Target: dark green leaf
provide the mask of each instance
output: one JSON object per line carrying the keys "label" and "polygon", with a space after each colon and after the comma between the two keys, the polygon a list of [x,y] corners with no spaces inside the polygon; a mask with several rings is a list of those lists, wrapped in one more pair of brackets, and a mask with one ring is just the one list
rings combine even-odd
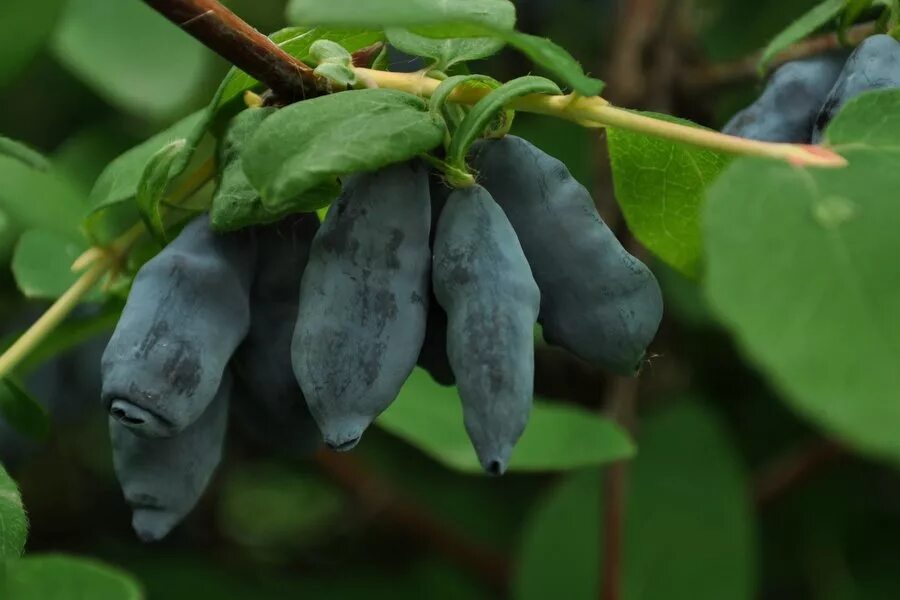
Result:
{"label": "dark green leaf", "polygon": [[45,438],[50,426],[49,417],[45,409],[18,383],[9,377],[0,379],[0,416],[15,430],[23,435],[37,439]]}
{"label": "dark green leaf", "polygon": [[14,79],[35,55],[43,48],[49,37],[65,4],[64,0],[48,0],[40,2],[34,2],[30,0],[3,0],[2,13],[0,20],[0,88],[4,87]]}
{"label": "dark green leaf", "polygon": [[[752,509],[740,460],[727,435],[716,419],[700,406],[685,402],[643,422],[639,439],[640,449],[629,476],[625,525],[625,536],[621,569],[623,580],[622,597],[627,600],[748,600],[755,596],[756,556]],[[526,528],[520,553],[514,597],[520,600],[535,598],[597,598],[602,532],[599,516],[603,510],[600,489],[602,480],[595,471],[572,474],[539,506]]]}
{"label": "dark green leaf", "polygon": [[38,299],[56,299],[70,287],[80,275],[69,269],[73,262],[88,248],[84,241],[61,235],[52,231],[37,229],[31,229],[22,234],[16,246],[12,264],[12,269],[18,288],[27,298]]}
{"label": "dark green leaf", "polygon": [[142,116],[164,118],[184,111],[185,105],[190,106],[200,90],[210,54],[205,48],[140,1],[69,0],[56,37],[55,52],[59,60],[101,95],[117,106]]}
{"label": "dark green leaf", "polygon": [[759,69],[765,69],[769,62],[782,51],[811,34],[837,16],[844,7],[846,0],[824,0],[795,21],[771,41],[765,49],[759,63]]}
{"label": "dark green leaf", "polygon": [[137,582],[128,575],[118,569],[95,560],[81,557],[50,554],[33,555],[7,563],[7,597],[11,600],[142,600],[143,595]]}
{"label": "dark green leaf", "polygon": [[706,290],[714,309],[735,335],[741,347],[796,410],[832,434],[859,449],[900,461],[900,413],[895,409],[900,377],[894,358],[900,345],[900,322],[895,315],[900,300],[900,238],[891,224],[900,222],[900,205],[895,198],[900,185],[900,143],[900,90],[867,94],[849,103],[829,128],[826,139],[850,161],[846,169],[801,169],[780,163],[748,158],[735,161],[710,190],[704,222],[708,256]]}
{"label": "dark green leaf", "polygon": [[466,116],[455,133],[449,149],[447,158],[450,164],[460,168],[464,167],[467,153],[473,142],[482,135],[497,113],[514,100],[525,95],[541,93],[557,95],[562,93],[557,85],[551,81],[544,78],[532,76],[526,76],[507,82],[491,92],[477,103]]}
{"label": "dark green leaf", "polygon": [[160,243],[165,244],[168,240],[160,205],[165,195],[169,182],[173,177],[173,167],[182,159],[186,143],[186,139],[178,139],[160,149],[147,163],[138,186],[136,200],[139,213],[146,227]]}
{"label": "dark green leaf", "polygon": [[50,165],[46,158],[36,151],[24,144],[0,135],[0,154],[14,158],[20,161],[31,168],[41,171],[49,171]]}
{"label": "dark green leaf", "polygon": [[[591,465],[599,465],[631,456],[634,450],[626,434],[613,423],[599,416],[575,407],[536,401],[532,411],[527,429],[514,450],[509,471],[554,471],[575,469]],[[410,443],[446,466],[469,473],[483,473],[464,428],[461,403],[456,389],[439,386],[422,370],[416,369],[407,381],[396,401],[377,421],[381,427]]]}
{"label": "dark green leaf", "polygon": [[444,133],[443,122],[428,112],[425,102],[413,95],[385,88],[343,92],[297,103],[280,110],[264,122],[250,141],[243,154],[244,170],[249,180],[261,194],[263,203],[269,210],[278,211],[290,208],[296,211],[311,211],[321,207],[321,194],[311,197],[308,192],[340,175],[373,170],[412,158],[433,148],[442,142]]}
{"label": "dark green leaf", "polygon": [[[700,233],[700,216],[706,188],[717,178],[729,161],[727,156],[712,151],[620,129],[608,128],[609,151],[617,198],[631,231],[649,250],[686,275],[694,278],[699,274],[702,245]],[[661,115],[650,114],[657,118],[689,125],[694,125],[687,121]]]}
{"label": "dark green leaf", "polygon": [[0,467],[0,561],[6,561],[20,557],[23,553],[27,537],[28,523],[18,487],[15,482],[8,474],[1,464]]}

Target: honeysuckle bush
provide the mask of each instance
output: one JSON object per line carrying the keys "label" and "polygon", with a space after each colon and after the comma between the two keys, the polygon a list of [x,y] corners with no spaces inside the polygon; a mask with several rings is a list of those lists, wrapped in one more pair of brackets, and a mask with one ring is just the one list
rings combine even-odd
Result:
{"label": "honeysuckle bush", "polygon": [[[696,283],[718,322],[788,407],[819,431],[862,454],[893,465],[900,456],[894,351],[900,343],[900,321],[892,316],[900,295],[899,240],[890,224],[900,222],[895,164],[900,158],[900,90],[869,91],[847,103],[828,125],[819,148],[735,140],[672,116],[628,111],[603,101],[604,82],[587,74],[569,52],[547,39],[516,31],[516,7],[506,0],[416,1],[292,0],[286,8],[290,26],[270,35],[287,53],[314,67],[322,95],[279,108],[245,144],[239,167],[255,193],[226,205],[214,199],[224,173],[216,151],[233,116],[266,100],[265,85],[233,66],[208,104],[111,160],[84,195],[58,163],[15,140],[0,137],[0,246],[22,295],[54,304],[0,358],[0,411],[12,427],[31,436],[47,435],[47,413],[28,393],[27,377],[44,362],[110,327],[120,311],[135,274],[195,216],[208,211],[216,228],[223,231],[270,223],[297,212],[326,211],[339,194],[341,177],[420,157],[450,185],[464,187],[479,179],[466,157],[475,138],[501,136],[515,126],[516,113],[535,113],[556,127],[583,126],[606,137],[617,202],[632,235],[652,254],[658,265]],[[665,597],[641,587],[653,569],[653,533],[645,516],[701,504],[717,507],[719,535],[710,534],[707,548],[719,548],[721,578],[692,597],[752,597],[755,537],[748,520],[751,509],[742,492],[742,465],[720,422],[699,403],[690,402],[648,421],[634,438],[612,420],[583,409],[537,399],[527,429],[509,465],[510,472],[562,472],[563,480],[533,513],[522,539],[516,595],[537,597],[560,586],[542,560],[560,561],[559,573],[584,583],[585,597],[596,585],[599,478],[589,468],[633,458],[635,467],[634,499],[627,517],[626,586],[628,596]],[[124,111],[165,119],[193,96],[206,55],[183,34],[135,1],[117,3],[112,15],[99,0],[46,3],[43,39],[57,26],[51,51],[66,68]],[[452,469],[466,473],[478,470],[478,460],[467,442],[457,393],[416,370],[376,425]],[[825,29],[845,36],[858,21],[873,22],[872,32],[897,33],[898,5],[885,1],[827,0],[793,22],[762,52],[761,71],[787,47]],[[9,516],[0,544],[8,549],[8,581],[38,598],[43,569],[67,569],[66,558],[22,555],[26,520],[13,483],[8,481]],[[98,26],[124,37],[115,48],[139,46],[122,22],[154,23],[140,32],[172,55],[142,70],[143,53],[107,50],[89,34]],[[471,72],[505,46],[525,55],[538,74],[507,82]],[[410,74],[392,73],[380,57],[367,67],[353,65],[351,55],[381,42],[423,59],[424,70]],[[661,576],[652,582],[668,592],[698,567],[689,555],[672,562],[672,582]],[[709,524],[700,517],[672,525],[671,537],[690,536]],[[111,591],[111,599],[138,593],[123,575],[104,573],[129,591]],[[586,552],[546,555],[558,539]],[[572,513],[584,518],[568,533],[557,526]],[[685,473],[677,484],[663,485],[660,472]],[[68,314],[83,302],[100,306],[73,319]],[[21,55],[44,42],[21,43]],[[700,471],[695,463],[716,457]]]}

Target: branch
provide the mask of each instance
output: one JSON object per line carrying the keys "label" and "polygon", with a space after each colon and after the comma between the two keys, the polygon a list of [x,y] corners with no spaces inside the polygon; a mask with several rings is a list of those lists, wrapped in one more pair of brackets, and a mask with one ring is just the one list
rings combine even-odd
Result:
{"label": "branch", "polygon": [[[703,66],[685,71],[680,82],[681,87],[691,93],[698,93],[718,87],[732,85],[759,77],[759,62],[763,55],[763,50],[753,54],[734,61]],[[837,33],[828,33],[809,38],[793,45],[776,56],[768,66],[772,69],[791,61],[807,58],[843,47]],[[862,23],[847,30],[847,44],[856,45],[876,31],[875,23]]]}
{"label": "branch", "polygon": [[267,37],[252,27],[216,0],[143,0],[150,6],[219,55],[269,87],[280,98],[289,102],[303,99],[316,94],[318,88],[317,79],[310,67],[281,49]]}
{"label": "branch", "polygon": [[382,516],[411,540],[419,541],[430,547],[458,566],[476,575],[498,592],[506,589],[511,568],[507,558],[472,540],[468,539],[452,528],[437,520],[421,506],[402,496],[387,483],[367,470],[359,460],[347,455],[324,450],[317,454],[316,459],[319,466],[332,480],[356,498],[364,506],[378,510]]}

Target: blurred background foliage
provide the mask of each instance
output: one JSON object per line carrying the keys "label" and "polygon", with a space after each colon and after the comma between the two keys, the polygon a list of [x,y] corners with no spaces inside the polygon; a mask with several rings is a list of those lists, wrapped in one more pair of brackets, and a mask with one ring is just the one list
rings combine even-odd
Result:
{"label": "blurred background foliage", "polygon": [[[549,472],[516,472],[495,480],[452,469],[429,456],[427,438],[412,446],[402,441],[404,422],[391,416],[350,457],[321,454],[311,461],[274,456],[233,431],[223,466],[198,509],[165,542],[145,547],[132,535],[129,513],[113,476],[105,420],[99,405],[98,360],[117,306],[84,307],[84,315],[110,314],[93,322],[96,338],[40,366],[27,379],[29,390],[48,408],[55,424],[45,443],[30,442],[0,424],[0,458],[20,484],[31,525],[28,552],[62,552],[98,558],[133,574],[151,599],[328,597],[333,598],[598,598],[610,504],[603,485],[610,474],[592,465],[605,450],[573,440],[587,458]],[[599,411],[620,393],[637,394],[634,437],[639,451],[628,467],[620,569],[627,600],[782,599],[900,598],[900,479],[895,470],[846,452],[793,414],[739,353],[708,311],[696,285],[662,265],[653,265],[666,293],[667,316],[637,390],[541,345],[538,350],[538,377],[546,405]],[[55,174],[24,170],[6,159],[0,160],[0,231],[2,332],[6,337],[24,328],[43,308],[40,289],[25,299],[10,274],[12,250],[27,226],[55,230],[76,257],[85,244],[75,230],[94,179],[113,157],[206,103],[229,66],[136,0],[4,0],[0,8],[0,134],[27,143],[52,159]],[[674,41],[694,65],[733,60],[761,47],[788,22],[815,3],[811,0],[694,0],[678,17]],[[519,0],[519,28],[555,39],[609,84],[614,98],[618,82],[605,69],[616,60],[628,3],[603,0]],[[522,114],[514,130],[565,161],[579,180],[597,191],[600,210],[614,225],[618,220],[601,143],[594,131]],[[662,99],[648,92],[629,99],[636,108],[662,109],[716,128],[759,89],[751,77],[736,85],[704,89],[678,85]],[[283,1],[232,0],[226,4],[263,32],[285,27]],[[477,67],[502,79],[523,74],[529,67],[516,53],[504,52]],[[426,438],[442,425],[426,409],[411,417]],[[442,402],[432,387],[404,390],[422,401]],[[676,16],[639,14],[648,24]],[[399,56],[395,68],[415,68],[415,62]],[[642,55],[638,67],[659,60]],[[461,424],[447,436],[462,436]]]}

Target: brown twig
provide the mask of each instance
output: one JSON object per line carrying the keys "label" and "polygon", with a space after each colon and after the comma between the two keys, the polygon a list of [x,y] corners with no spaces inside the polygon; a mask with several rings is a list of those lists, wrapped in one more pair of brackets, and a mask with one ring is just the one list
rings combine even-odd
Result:
{"label": "brown twig", "polygon": [[755,478],[754,493],[757,505],[765,505],[770,503],[812,476],[822,468],[834,463],[846,456],[847,450],[833,441],[825,440],[814,440],[780,457],[761,469]]}
{"label": "brown twig", "polygon": [[[731,85],[752,79],[759,76],[758,65],[764,51],[759,51],[748,56],[734,61],[716,64],[711,64],[684,70],[680,79],[680,87],[690,94],[697,94],[715,88]],[[769,64],[769,68],[775,68],[787,62],[813,56],[841,48],[842,44],[837,33],[828,33],[809,38],[790,47],[777,55]],[[875,32],[875,23],[864,23],[852,27],[846,32],[849,45],[856,45]]]}
{"label": "brown twig", "polygon": [[376,511],[393,526],[404,533],[409,539],[421,542],[442,555],[448,560],[477,576],[498,592],[506,589],[511,568],[507,558],[476,541],[464,537],[457,531],[441,522],[418,504],[400,494],[387,483],[366,469],[359,460],[347,455],[324,450],[315,457],[319,466],[329,478],[352,495],[363,505]]}
{"label": "brown twig", "polygon": [[267,37],[252,27],[216,0],[142,0],[209,48],[270,88],[281,98],[287,101],[296,101],[315,94],[318,88],[316,76],[310,67],[281,49]]}

